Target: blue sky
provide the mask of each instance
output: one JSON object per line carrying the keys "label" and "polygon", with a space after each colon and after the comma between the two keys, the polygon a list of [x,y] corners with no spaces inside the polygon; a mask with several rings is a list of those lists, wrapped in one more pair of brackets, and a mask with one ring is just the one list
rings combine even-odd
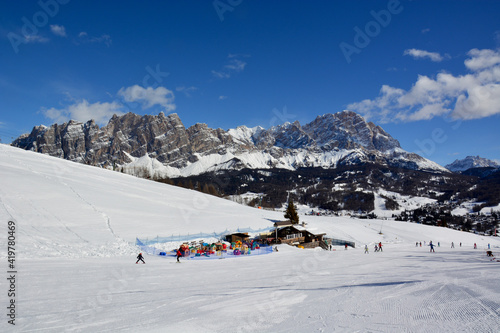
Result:
{"label": "blue sky", "polygon": [[41,1],[0,2],[0,139],[5,143],[40,124],[48,125],[73,119],[84,121],[93,118],[102,126],[115,113],[134,112],[140,114],[177,113],[187,127],[199,122],[207,123],[210,127],[228,129],[241,125],[270,127],[288,121],[311,122],[316,116],[348,109],[358,112],[383,128],[399,141],[405,150],[412,151],[443,165],[468,155],[476,155],[500,161],[500,1],[281,1],[237,0],[113,1],[41,0]]}

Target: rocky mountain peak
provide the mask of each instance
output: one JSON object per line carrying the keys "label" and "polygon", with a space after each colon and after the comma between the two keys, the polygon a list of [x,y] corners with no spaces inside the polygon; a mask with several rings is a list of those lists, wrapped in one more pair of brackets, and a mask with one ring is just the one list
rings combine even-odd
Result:
{"label": "rocky mountain peak", "polygon": [[335,114],[326,114],[322,116],[318,116],[314,121],[304,126],[304,131],[308,133],[320,146],[325,146],[336,147],[340,149],[350,149],[360,147],[370,150],[376,150],[385,151],[400,147],[399,142],[393,138],[381,128],[372,123],[368,123],[362,116],[354,112],[346,110]]}
{"label": "rocky mountain peak", "polygon": [[[70,121],[61,125],[55,124],[49,127],[36,126],[29,135],[20,136],[12,145],[62,158],[93,165],[104,166],[126,165],[144,156],[157,160],[169,170],[177,170],[188,173],[231,167],[236,165],[240,168],[267,168],[271,167],[290,168],[313,166],[333,168],[340,164],[353,164],[369,162],[403,166],[414,169],[422,168],[442,171],[439,166],[414,154],[409,154],[400,149],[399,142],[375,124],[366,122],[363,117],[351,111],[345,111],[334,114],[326,114],[303,126],[297,121],[276,126],[266,130],[262,127],[248,128],[244,126],[226,131],[222,129],[213,129],[201,122],[186,128],[177,114],[141,115],[129,113],[120,116],[114,115],[102,129],[93,120],[85,123]],[[198,167],[190,167],[195,163],[199,163]]]}
{"label": "rocky mountain peak", "polygon": [[489,167],[499,168],[500,164],[492,160],[480,157],[481,156],[468,156],[465,158],[460,160],[456,160],[452,163],[444,167],[453,172],[462,172],[472,168]]}

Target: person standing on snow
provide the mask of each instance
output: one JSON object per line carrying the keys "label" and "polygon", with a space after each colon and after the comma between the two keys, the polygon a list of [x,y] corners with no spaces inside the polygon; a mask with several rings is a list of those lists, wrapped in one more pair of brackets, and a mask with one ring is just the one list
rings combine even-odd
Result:
{"label": "person standing on snow", "polygon": [[369,253],[368,247],[369,246],[365,245],[365,253],[364,251],[365,254]]}
{"label": "person standing on snow", "polygon": [[430,252],[435,252],[434,247],[434,243],[433,245],[432,240],[429,244],[430,248]]}
{"label": "person standing on snow", "polygon": [[379,251],[383,252],[382,248],[382,244],[380,241],[378,246],[379,250]]}
{"label": "person standing on snow", "polygon": [[180,262],[179,258],[183,255],[182,254],[180,250],[180,248],[179,248],[176,253],[177,259],[176,257],[177,261],[177,262],[181,263]]}
{"label": "person standing on snow", "polygon": [[139,261],[142,261],[143,264],[145,264],[144,257],[143,259],[142,253],[138,253],[140,254],[137,256],[138,261],[137,259],[136,263],[137,265]]}
{"label": "person standing on snow", "polygon": [[454,248],[454,242],[451,243],[451,248]]}

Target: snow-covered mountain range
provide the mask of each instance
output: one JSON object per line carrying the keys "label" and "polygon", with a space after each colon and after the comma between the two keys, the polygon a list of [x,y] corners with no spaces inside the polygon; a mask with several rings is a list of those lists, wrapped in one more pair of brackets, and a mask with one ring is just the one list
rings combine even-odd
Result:
{"label": "snow-covered mountain range", "polygon": [[484,158],[477,156],[468,156],[465,158],[460,160],[456,160],[452,163],[445,166],[449,171],[455,172],[460,172],[465,171],[472,168],[482,168],[487,167],[500,168],[500,164],[492,160]]}
{"label": "snow-covered mountain range", "polygon": [[265,129],[261,127],[250,128],[243,126],[227,130],[210,128],[205,124],[198,123],[186,129],[177,114],[166,114],[140,116],[132,113],[112,117],[107,125],[101,128],[92,120],[85,123],[73,121],[59,125],[34,127],[31,133],[20,136],[12,145],[18,147],[86,164],[107,167],[119,167],[129,173],[147,172],[152,176],[183,177],[223,170],[260,169],[275,168],[293,170],[303,167],[335,168],[341,166],[370,163],[407,169],[447,173],[447,169],[416,154],[407,152],[401,148],[399,142],[379,126],[367,121],[360,115],[350,111],[345,111],[334,114],[326,114],[303,126],[298,121]]}

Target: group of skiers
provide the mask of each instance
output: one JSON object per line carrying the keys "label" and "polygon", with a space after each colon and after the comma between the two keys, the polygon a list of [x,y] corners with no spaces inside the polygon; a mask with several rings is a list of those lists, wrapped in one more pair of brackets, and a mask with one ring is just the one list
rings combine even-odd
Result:
{"label": "group of skiers", "polygon": [[[374,248],[374,252],[383,252],[382,245],[381,241],[377,244],[376,242]],[[179,247],[176,252],[176,256],[177,262],[181,263],[180,262],[179,258],[182,257],[182,253]],[[138,254],[136,264],[138,264],[140,260],[144,265],[145,263],[144,258],[141,253]],[[429,243],[430,248],[430,252],[435,252],[434,248],[435,246],[431,240]],[[368,245],[365,245],[364,251],[365,255],[369,253]],[[421,248],[422,246],[422,242],[416,242],[416,247],[420,246]],[[455,248],[454,243],[455,242],[451,242],[451,248]],[[474,243],[474,249],[477,249],[477,245],[478,244]],[[462,241],[458,244],[462,247]],[[345,248],[347,251],[347,244],[345,244]],[[424,240],[424,246],[426,246],[426,242]],[[440,242],[438,242],[438,247],[440,247]],[[488,249],[490,249],[490,244],[488,244]],[[276,252],[278,251],[277,246],[275,250]],[[330,244],[330,249],[331,251],[332,247]]]}
{"label": "group of skiers", "polygon": [[[383,252],[382,245],[382,243],[380,242],[377,244],[376,242],[374,248],[374,252]],[[363,253],[367,254],[369,253],[369,251],[368,244],[367,246],[366,244],[364,250],[366,251]]]}
{"label": "group of skiers", "polygon": [[[429,243],[430,248],[430,252],[435,252],[434,248],[435,246],[431,240]],[[416,242],[416,247],[422,247],[422,242]],[[455,246],[454,242],[451,242],[451,248],[455,248]],[[477,245],[475,242],[472,248],[477,249]],[[462,242],[461,243],[460,241],[459,246],[462,247]],[[490,245],[491,246],[488,242],[488,249],[490,249]],[[439,241],[437,246],[440,247],[440,243]],[[424,246],[426,246],[426,242],[424,240]]]}
{"label": "group of skiers", "polygon": [[[139,253],[139,256],[138,254],[136,264],[140,263],[138,262],[141,261],[142,261],[143,264],[145,264],[144,258],[142,254],[143,253]],[[177,262],[181,263],[180,262],[179,258],[182,257],[182,253],[181,253],[180,249],[177,249],[176,254],[176,256]]]}

